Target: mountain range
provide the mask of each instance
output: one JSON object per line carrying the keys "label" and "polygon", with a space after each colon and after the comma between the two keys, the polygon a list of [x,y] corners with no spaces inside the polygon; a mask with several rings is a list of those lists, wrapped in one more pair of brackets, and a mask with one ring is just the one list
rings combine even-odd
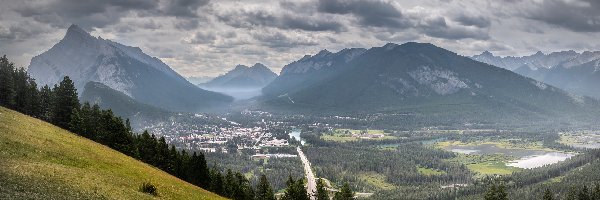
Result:
{"label": "mountain range", "polygon": [[217,77],[205,83],[197,85],[207,90],[219,92],[235,97],[237,99],[245,99],[261,95],[260,89],[272,82],[277,76],[274,72],[264,65],[260,63],[257,63],[250,67],[243,65],[238,65],[233,69],[224,74]]}
{"label": "mountain range", "polygon": [[600,66],[600,51],[586,51],[579,53],[571,50],[567,51],[554,52],[547,54],[540,52],[528,56],[518,57],[507,56],[507,57],[496,56],[487,51],[479,55],[471,56],[472,59],[492,65],[508,69],[524,76],[530,77],[576,94],[588,96],[596,98],[600,98],[600,73],[598,73]]}
{"label": "mountain range", "polygon": [[409,42],[401,45],[390,43],[382,47],[345,49],[335,53],[324,50],[313,56],[308,55],[284,67],[279,77],[263,89],[264,107],[273,107],[304,110],[344,112],[352,111],[361,112],[373,112],[417,113],[435,116],[450,114],[457,118],[476,119],[481,117],[488,119],[492,116],[502,118],[512,117],[516,119],[546,116],[568,115],[598,105],[595,100],[577,95],[573,95],[539,81],[521,76],[511,71],[476,61],[430,44]]}
{"label": "mountain range", "polygon": [[231,97],[221,94],[201,89],[192,84],[157,58],[149,56],[143,52],[140,48],[127,46],[109,40],[94,37],[76,25],[72,25],[68,29],[64,38],[49,50],[33,58],[28,68],[28,72],[36,81],[40,85],[53,85],[59,82],[65,76],[69,76],[75,83],[76,87],[80,94],[84,90],[87,83],[92,81],[101,83],[142,103],[173,111],[201,111],[211,107],[224,105],[232,101]]}

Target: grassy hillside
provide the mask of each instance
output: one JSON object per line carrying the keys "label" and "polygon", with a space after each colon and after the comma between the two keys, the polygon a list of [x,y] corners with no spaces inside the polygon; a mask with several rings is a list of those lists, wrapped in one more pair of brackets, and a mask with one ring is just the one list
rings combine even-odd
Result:
{"label": "grassy hillside", "polygon": [[[0,107],[0,199],[151,199],[155,198],[164,199],[225,199],[200,188],[192,185],[153,167],[90,140],[75,135],[52,125],[5,108]],[[138,188],[145,182],[150,182],[156,186],[158,191],[158,197],[139,192]]]}

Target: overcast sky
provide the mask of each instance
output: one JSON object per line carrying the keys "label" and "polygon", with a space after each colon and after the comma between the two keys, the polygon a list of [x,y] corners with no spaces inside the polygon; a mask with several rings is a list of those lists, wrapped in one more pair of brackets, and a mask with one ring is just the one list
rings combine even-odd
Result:
{"label": "overcast sky", "polygon": [[252,0],[101,0],[0,0],[0,54],[5,54],[19,66],[26,67],[32,57],[46,51],[63,37],[68,26],[76,24],[97,36],[131,46],[138,46],[149,55],[158,57],[184,76],[215,76],[233,68],[238,64],[252,65],[257,62],[263,63],[278,73],[283,66],[308,54],[314,54],[323,49],[335,51],[350,47],[366,47],[381,46],[388,42],[401,43],[409,41],[428,42],[463,55],[473,55],[488,50],[497,55],[524,55],[540,51],[547,52],[572,49],[577,51],[600,50],[600,0],[405,0],[292,0],[286,1]]}

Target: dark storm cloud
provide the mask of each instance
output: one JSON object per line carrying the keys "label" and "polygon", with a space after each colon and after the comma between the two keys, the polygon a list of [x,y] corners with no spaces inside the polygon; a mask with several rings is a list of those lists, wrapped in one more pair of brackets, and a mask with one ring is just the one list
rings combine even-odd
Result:
{"label": "dark storm cloud", "polygon": [[473,16],[462,13],[461,13],[453,19],[456,21],[465,26],[473,26],[481,28],[485,28],[490,26],[492,24],[491,23],[490,19],[482,16]]}
{"label": "dark storm cloud", "polygon": [[410,26],[410,21],[404,18],[400,10],[396,9],[390,2],[377,0],[318,0],[318,11],[326,13],[337,14],[351,14],[358,18],[360,24],[366,26],[400,28],[404,28]]}
{"label": "dark storm cloud", "polygon": [[20,6],[14,10],[24,17],[31,17],[36,21],[49,24],[58,27],[66,27],[72,23],[76,23],[86,28],[95,27],[101,27],[118,22],[120,18],[132,10],[149,10],[157,8],[159,2],[155,0],[108,0],[104,1],[84,0],[53,0],[49,1],[29,1],[21,2]]}
{"label": "dark storm cloud", "polygon": [[467,27],[461,26],[449,26],[446,21],[444,17],[434,17],[423,20],[418,27],[422,32],[431,37],[441,38],[454,40],[461,39],[471,38],[476,39],[480,39],[484,40],[489,39],[489,35],[483,30],[478,28]]}
{"label": "dark storm cloud", "polygon": [[303,16],[297,16],[287,13],[275,14],[265,10],[257,10],[249,11],[242,10],[234,12],[220,15],[217,17],[222,21],[231,26],[239,28],[250,28],[263,26],[284,29],[296,29],[308,31],[327,31],[340,32],[345,30],[345,27],[339,22],[319,17]]}
{"label": "dark storm cloud", "polygon": [[564,0],[545,0],[538,3],[533,3],[530,8],[524,10],[523,15],[528,18],[544,22],[553,25],[569,29],[578,32],[600,32],[600,1],[596,0],[572,0],[568,1]]}
{"label": "dark storm cloud", "polygon": [[172,16],[183,17],[197,17],[198,15],[197,10],[201,7],[207,5],[209,2],[209,0],[175,0],[171,1],[167,1],[167,5],[164,10],[165,14]]}
{"label": "dark storm cloud", "polygon": [[39,22],[49,24],[56,27],[66,27],[74,23],[79,25],[89,30],[92,27],[102,28],[108,25],[116,24],[125,16],[134,12],[144,17],[151,16],[198,17],[197,9],[208,4],[210,0],[183,0],[165,1],[161,4],[160,0],[103,0],[99,1],[95,0],[49,0],[47,1],[28,1],[22,2],[13,10],[25,17],[30,17]]}
{"label": "dark storm cloud", "polygon": [[18,41],[22,41],[34,38],[39,35],[46,32],[44,29],[29,22],[25,22],[17,25],[12,25],[6,26],[0,25],[0,41],[8,41],[13,42]]}

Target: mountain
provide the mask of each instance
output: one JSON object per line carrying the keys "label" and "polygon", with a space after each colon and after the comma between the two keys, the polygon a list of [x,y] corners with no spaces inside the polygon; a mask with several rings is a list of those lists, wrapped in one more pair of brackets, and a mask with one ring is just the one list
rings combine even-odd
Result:
{"label": "mountain", "polygon": [[201,87],[210,88],[261,88],[265,86],[275,79],[277,75],[261,63],[257,63],[251,67],[248,67],[244,65],[238,65],[232,70],[222,75],[217,77],[210,81],[200,85]]}
{"label": "mountain", "polygon": [[120,44],[112,41],[94,37],[76,25],[72,25],[68,29],[64,38],[49,50],[33,58],[28,68],[28,73],[41,85],[52,85],[58,83],[64,76],[68,76],[74,81],[78,91],[82,91],[87,83],[91,81],[98,82],[123,93],[140,102],[173,111],[197,111],[210,107],[225,104],[231,101],[231,97],[201,89],[190,83],[157,58],[146,55],[141,49]]}
{"label": "mountain", "polygon": [[313,56],[307,56],[284,67],[280,76],[263,89],[263,106],[282,109],[310,110],[321,112],[368,112],[415,113],[438,117],[451,117],[468,119],[509,119],[536,118],[548,116],[563,116],[592,107],[598,103],[588,98],[569,94],[559,89],[529,78],[526,78],[507,70],[476,61],[430,44],[416,43],[411,42],[400,45],[390,43],[384,46],[367,49],[347,49],[334,53],[324,50]]}
{"label": "mountain", "polygon": [[103,109],[111,109],[116,115],[126,119],[130,119],[132,127],[136,130],[139,130],[149,124],[152,124],[171,115],[171,113],[165,110],[149,105],[141,103],[135,100],[121,92],[113,89],[101,83],[92,81],[87,83],[84,88],[83,92],[80,97],[80,102],[88,102],[91,104],[97,104]]}
{"label": "mountain", "polygon": [[0,199],[156,199],[154,197],[137,190],[144,183],[149,181],[155,185],[160,199],[225,199],[203,189],[183,181],[160,170],[109,148],[37,119],[0,107],[0,153]]}
{"label": "mountain", "polygon": [[214,79],[214,77],[206,76],[190,76],[186,78],[189,82],[195,85],[203,84],[204,83],[208,82],[213,79]]}
{"label": "mountain", "polygon": [[199,84],[198,86],[207,90],[219,92],[235,97],[237,99],[248,99],[260,95],[261,88],[262,88],[274,80],[278,76],[275,73],[261,63],[257,63],[251,67],[243,65],[238,65],[232,70],[223,75],[219,76],[208,82],[203,84]]}
{"label": "mountain", "polygon": [[489,52],[485,52],[479,55],[471,57],[472,59],[508,69],[512,70],[517,73],[557,87],[576,94],[594,97],[600,99],[600,75],[598,71],[600,63],[600,51],[593,52],[587,51],[580,53],[569,51],[554,52],[549,54],[544,54],[540,52],[533,55],[520,57],[505,57],[495,56]]}

